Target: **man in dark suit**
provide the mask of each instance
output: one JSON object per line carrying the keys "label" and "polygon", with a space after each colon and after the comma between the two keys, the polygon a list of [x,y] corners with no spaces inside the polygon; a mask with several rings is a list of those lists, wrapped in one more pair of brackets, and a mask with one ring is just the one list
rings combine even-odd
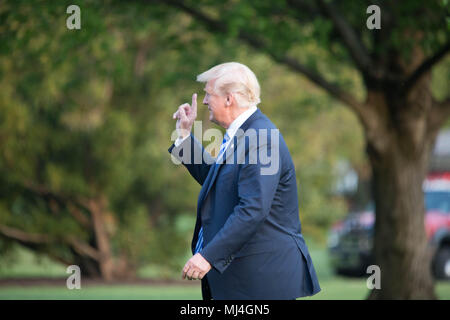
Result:
{"label": "man in dark suit", "polygon": [[206,82],[204,103],[210,111],[210,120],[227,130],[216,160],[204,150],[201,144],[190,132],[197,113],[197,94],[192,96],[192,105],[182,104],[173,116],[177,121],[178,138],[168,151],[182,162],[194,178],[202,185],[197,206],[197,219],[192,244],[193,255],[183,268],[183,278],[201,279],[203,299],[293,299],[316,294],[320,289],[314,267],[302,234],[298,211],[298,201],[295,168],[284,140],[276,127],[258,108],[260,88],[256,77],[249,68],[241,64],[233,62],[216,66],[198,76],[197,81]]}

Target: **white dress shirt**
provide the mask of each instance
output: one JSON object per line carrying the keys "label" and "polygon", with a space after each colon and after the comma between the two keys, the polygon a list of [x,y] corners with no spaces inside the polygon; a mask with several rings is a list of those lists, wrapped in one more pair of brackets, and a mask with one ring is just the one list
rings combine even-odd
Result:
{"label": "white dress shirt", "polygon": [[251,106],[244,112],[237,117],[230,125],[226,131],[229,137],[229,139],[225,146],[224,153],[228,147],[228,146],[233,139],[237,131],[248,118],[257,110],[257,106]]}

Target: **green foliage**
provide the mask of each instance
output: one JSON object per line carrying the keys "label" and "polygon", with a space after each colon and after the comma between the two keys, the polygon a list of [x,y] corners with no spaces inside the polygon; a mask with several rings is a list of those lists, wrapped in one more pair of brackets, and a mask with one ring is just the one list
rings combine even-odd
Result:
{"label": "green foliage", "polygon": [[[346,160],[355,167],[364,165],[362,129],[352,114],[304,79],[275,64],[267,55],[250,50],[237,39],[243,31],[256,35],[254,39],[269,44],[275,56],[287,54],[298,57],[301,62],[361,98],[366,94],[360,75],[352,69],[348,53],[337,39],[331,22],[305,10],[292,10],[289,1],[185,1],[189,5],[228,22],[225,32],[205,30],[203,23],[165,4],[142,1],[76,1],[81,8],[82,30],[68,30],[65,23],[67,6],[73,1],[6,1],[0,2],[0,181],[0,223],[31,233],[48,235],[62,241],[45,251],[70,257],[72,253],[63,240],[70,235],[89,243],[96,242],[92,232],[81,225],[68,210],[67,202],[78,203],[101,196],[107,198],[107,227],[115,256],[124,256],[135,266],[151,263],[176,269],[182,265],[191,240],[199,186],[182,167],[173,165],[167,152],[175,124],[171,117],[178,105],[190,101],[192,92],[202,93],[203,86],[194,81],[197,74],[223,61],[239,61],[249,66],[259,78],[262,88],[261,108],[279,128],[287,143],[296,167],[299,188],[300,212],[304,234],[323,240],[327,228],[347,211],[345,201],[334,194],[333,186],[339,177],[335,171],[339,163]],[[407,52],[410,47],[405,32],[424,27],[423,46],[430,51],[449,38],[441,26],[446,2],[431,2],[425,13],[417,15],[422,1],[412,1],[393,8],[401,28],[388,34],[388,40],[375,49],[375,37],[366,27],[365,2],[339,1],[337,6],[374,52],[393,49]],[[443,97],[448,89],[448,68],[437,71],[434,87]],[[207,111],[200,106],[198,120],[204,120],[203,129],[213,126],[207,120]],[[1,237],[0,250],[3,256],[10,247],[10,242]],[[305,1],[307,8],[316,6],[313,1]]]}
{"label": "green foliage", "polygon": [[432,78],[432,88],[433,96],[439,101],[444,100],[448,95],[449,90],[450,86],[450,55],[440,63],[437,67],[433,69]]}
{"label": "green foliage", "polygon": [[[167,151],[170,141],[172,108],[179,104],[177,95],[160,95],[160,90],[169,84],[159,84],[160,74],[164,73],[160,66],[179,66],[179,54],[170,56],[158,45],[165,37],[160,23],[149,21],[142,16],[129,25],[130,20],[136,13],[137,7],[130,8],[99,6],[93,1],[82,2],[82,29],[78,33],[65,28],[65,7],[63,3],[47,3],[40,8],[41,15],[32,15],[38,3],[2,2],[0,12],[6,21],[2,26],[6,41],[2,41],[0,106],[0,127],[1,143],[0,166],[1,175],[0,220],[2,224],[31,233],[48,235],[57,240],[72,236],[90,243],[93,235],[76,221],[64,204],[52,204],[47,195],[52,195],[64,202],[80,203],[84,200],[102,195],[106,196],[110,222],[107,227],[113,240],[113,250],[119,255],[124,252],[132,263],[137,264],[150,260],[170,265],[180,246],[185,247],[186,243],[177,238],[182,234],[173,234],[174,221],[170,217],[188,209],[195,215],[194,183],[170,162]],[[170,192],[170,184],[192,186],[193,191]],[[64,249],[64,244],[53,251]],[[71,255],[67,248],[64,256]],[[170,84],[180,80],[171,79]]]}

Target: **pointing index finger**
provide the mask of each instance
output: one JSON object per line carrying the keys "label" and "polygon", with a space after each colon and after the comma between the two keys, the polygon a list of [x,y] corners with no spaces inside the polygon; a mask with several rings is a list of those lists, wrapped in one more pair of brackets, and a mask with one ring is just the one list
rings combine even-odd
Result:
{"label": "pointing index finger", "polygon": [[197,110],[197,93],[194,93],[192,97],[192,106],[194,113],[195,114]]}

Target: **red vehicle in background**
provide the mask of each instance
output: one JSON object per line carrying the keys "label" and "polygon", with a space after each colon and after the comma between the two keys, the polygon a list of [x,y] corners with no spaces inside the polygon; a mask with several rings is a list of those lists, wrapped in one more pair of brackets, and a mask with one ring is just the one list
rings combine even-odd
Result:
{"label": "red vehicle in background", "polygon": [[[375,216],[372,204],[363,212],[350,213],[345,220],[341,221],[334,225],[330,232],[328,243],[332,266],[337,274],[352,276],[361,276],[366,275],[366,270],[369,265],[374,264],[372,252]],[[434,254],[432,264],[432,272],[436,279],[450,279],[450,172],[438,172],[429,174],[423,184],[426,214],[425,215],[425,228],[430,247]]]}

